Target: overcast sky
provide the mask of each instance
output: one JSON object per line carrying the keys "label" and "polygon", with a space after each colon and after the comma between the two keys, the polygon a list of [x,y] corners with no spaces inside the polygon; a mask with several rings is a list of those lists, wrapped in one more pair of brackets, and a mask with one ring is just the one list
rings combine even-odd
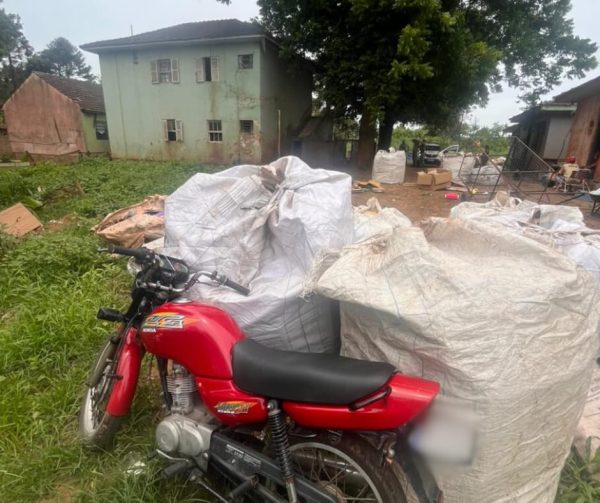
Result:
{"label": "overcast sky", "polygon": [[[7,12],[15,13],[21,16],[25,34],[36,50],[42,50],[50,40],[62,35],[76,45],[99,40],[115,38],[129,35],[132,28],[134,33],[139,33],[181,23],[202,20],[233,18],[248,20],[258,15],[258,9],[254,0],[234,0],[230,6],[223,5],[213,0],[170,0],[166,2],[154,2],[150,0],[4,0],[3,5]],[[510,117],[518,113],[522,106],[518,101],[518,91],[507,89],[503,93],[492,95],[489,103],[485,108],[474,110],[470,119],[481,125],[490,125],[495,122],[507,123]],[[575,30],[578,35],[589,38],[600,45],[600,31],[597,26],[600,19],[600,0],[572,0],[573,8],[571,15],[575,22]],[[576,81],[566,81],[549,94],[549,98],[580,83]],[[88,63],[92,65],[95,73],[100,73],[97,55],[85,53]],[[593,71],[581,82],[600,75],[600,67]]]}

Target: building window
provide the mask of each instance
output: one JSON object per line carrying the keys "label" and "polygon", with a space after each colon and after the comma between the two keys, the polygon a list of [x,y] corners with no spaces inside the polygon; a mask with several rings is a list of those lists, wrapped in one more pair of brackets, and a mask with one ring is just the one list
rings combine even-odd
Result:
{"label": "building window", "polygon": [[204,57],[197,59],[196,64],[196,82],[219,81],[219,57]]}
{"label": "building window", "polygon": [[163,133],[163,140],[167,142],[183,142],[183,125],[182,121],[173,119],[162,119]]}
{"label": "building window", "polygon": [[245,134],[253,134],[254,125],[254,121],[250,120],[240,120],[240,133]]}
{"label": "building window", "polygon": [[98,119],[95,115],[94,118],[94,123],[95,129],[96,139],[101,140],[108,140],[108,135],[107,124],[105,120]]}
{"label": "building window", "polygon": [[221,120],[208,120],[208,126],[209,142],[223,142],[222,122]]}
{"label": "building window", "polygon": [[168,83],[179,83],[179,65],[177,59],[160,59],[158,60],[151,61],[151,70],[152,82],[153,84]]}
{"label": "building window", "polygon": [[238,55],[238,68],[242,70],[251,69],[253,68],[253,54],[244,54],[242,55]]}

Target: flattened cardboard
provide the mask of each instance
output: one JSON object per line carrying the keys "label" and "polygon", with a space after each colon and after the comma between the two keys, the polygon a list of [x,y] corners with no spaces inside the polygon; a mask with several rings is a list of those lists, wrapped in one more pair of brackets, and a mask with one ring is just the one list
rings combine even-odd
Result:
{"label": "flattened cardboard", "polygon": [[19,237],[42,227],[41,223],[22,203],[18,203],[13,206],[6,209],[0,212],[0,229],[5,232],[13,235]]}

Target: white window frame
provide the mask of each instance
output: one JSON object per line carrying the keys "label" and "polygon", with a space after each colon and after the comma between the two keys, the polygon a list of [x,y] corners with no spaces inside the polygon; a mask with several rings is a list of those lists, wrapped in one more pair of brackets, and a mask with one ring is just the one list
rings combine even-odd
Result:
{"label": "white window frame", "polygon": [[[153,84],[166,84],[170,83],[177,84],[180,82],[180,76],[179,63],[177,59],[163,58],[151,61],[151,79]],[[166,64],[168,61],[168,71],[166,68],[161,71],[161,64]],[[165,76],[165,80],[161,80],[161,76]]]}
{"label": "white window frame", "polygon": [[[163,141],[168,142],[183,142],[183,123],[181,120],[173,119],[162,119]],[[174,133],[175,139],[169,139],[169,133]]]}
{"label": "white window frame", "polygon": [[208,133],[208,139],[209,143],[223,143],[223,137],[222,120],[213,119],[207,121]]}
{"label": "white window frame", "polygon": [[[238,57],[238,69],[241,70],[250,70],[254,68],[253,63],[254,62],[253,53],[248,53],[250,54],[239,54]],[[245,66],[242,62],[243,62],[244,58],[249,58],[249,66]]]}
{"label": "white window frame", "polygon": [[[219,80],[220,57],[216,56],[208,56],[196,59],[196,82],[200,83],[203,82],[218,82]],[[205,66],[208,59],[210,66],[210,79],[207,78]]]}

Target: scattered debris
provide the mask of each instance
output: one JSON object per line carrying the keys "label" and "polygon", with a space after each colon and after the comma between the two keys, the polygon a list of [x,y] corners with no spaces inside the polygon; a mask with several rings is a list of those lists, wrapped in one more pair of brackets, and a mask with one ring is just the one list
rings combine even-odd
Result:
{"label": "scattered debris", "polygon": [[155,195],[148,197],[141,203],[115,211],[107,216],[97,225],[91,229],[98,235],[111,242],[129,247],[140,247],[147,241],[151,241],[164,236],[164,207],[166,196]]}
{"label": "scattered debris", "polygon": [[371,179],[366,181],[362,180],[355,181],[353,184],[352,189],[353,192],[368,192],[370,191],[376,193],[380,193],[385,192],[381,185],[381,183],[373,179]]}
{"label": "scattered debris", "polygon": [[11,234],[18,237],[22,236],[28,233],[43,228],[42,223],[36,218],[34,214],[30,211],[22,203],[18,203],[13,206],[6,209],[0,212],[0,226],[4,232]]}
{"label": "scattered debris", "polygon": [[419,171],[417,174],[417,185],[422,189],[435,191],[448,189],[452,183],[452,172],[444,169],[435,168],[437,169],[431,169],[424,171]]}

